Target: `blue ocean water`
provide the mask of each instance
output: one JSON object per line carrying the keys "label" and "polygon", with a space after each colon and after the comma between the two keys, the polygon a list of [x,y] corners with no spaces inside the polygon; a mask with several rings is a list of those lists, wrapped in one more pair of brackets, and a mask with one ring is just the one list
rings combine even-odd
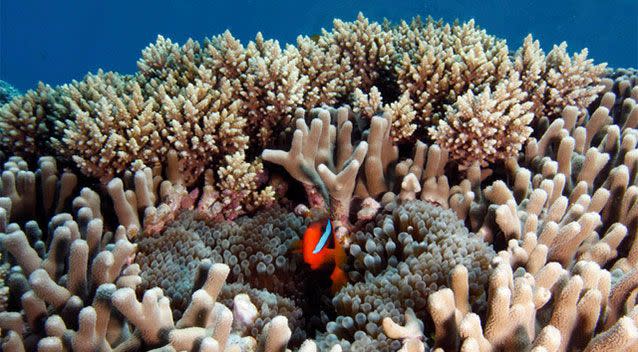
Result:
{"label": "blue ocean water", "polygon": [[638,0],[620,0],[506,1],[502,0],[382,1],[333,0],[312,2],[287,0],[273,1],[240,0],[228,1],[180,0],[132,1],[115,0],[105,1],[90,1],[0,0],[0,78],[24,90],[34,87],[39,80],[54,85],[79,79],[88,72],[99,68],[127,73],[134,73],[141,50],[160,34],[182,44],[189,37],[199,40],[230,29],[234,36],[247,43],[260,30],[266,38],[274,38],[284,42],[293,42],[298,34],[312,35],[332,26],[333,17],[352,21],[360,10],[372,20],[381,21],[384,17],[394,21],[411,18],[416,15],[429,16],[446,20],[475,18],[476,23],[492,34],[506,39],[512,51],[518,47],[527,33],[532,33],[547,51],[562,41],[567,41],[570,53],[588,47],[591,58],[598,62],[608,62],[610,67],[638,67]]}

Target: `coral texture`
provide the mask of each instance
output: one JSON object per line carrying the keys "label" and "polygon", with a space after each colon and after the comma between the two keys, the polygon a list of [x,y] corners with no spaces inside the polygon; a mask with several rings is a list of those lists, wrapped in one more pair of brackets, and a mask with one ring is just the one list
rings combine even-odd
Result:
{"label": "coral texture", "polygon": [[[228,32],[207,39],[179,44],[161,36],[142,51],[133,75],[99,71],[56,88],[42,84],[0,106],[0,346],[5,351],[359,351],[633,351],[638,346],[638,71],[631,69],[610,70],[588,58],[586,49],[571,55],[563,42],[546,54],[530,35],[517,50],[477,26],[473,20],[465,23],[415,19],[410,22],[377,24],[360,14],[354,22],[335,20],[333,28],[284,46],[259,34],[245,44]],[[333,257],[318,268],[308,265],[303,249],[324,246]],[[332,273],[345,273],[342,288],[331,292]],[[318,228],[328,241],[311,243]],[[336,261],[337,248],[346,250]]]}
{"label": "coral texture", "polygon": [[456,104],[447,108],[445,119],[440,120],[437,128],[431,128],[430,133],[440,146],[447,149],[450,153],[450,157],[458,162],[461,167],[466,168],[475,163],[485,167],[498,161],[517,156],[520,150],[532,132],[531,123],[533,115],[530,110],[533,103],[526,100],[527,94],[520,89],[521,83],[516,73],[496,85],[493,93],[488,85],[481,93],[475,95],[472,90],[458,97]]}
{"label": "coral texture", "polygon": [[1,106],[13,99],[16,96],[21,95],[20,91],[7,82],[2,80],[0,80],[0,106]]}
{"label": "coral texture", "polygon": [[384,214],[378,215],[376,221],[369,223],[365,230],[354,235],[350,250],[353,262],[349,277],[356,282],[343,288],[333,299],[338,317],[327,325],[328,340],[342,339],[360,341],[377,341],[376,349],[383,350],[393,349],[399,342],[389,339],[382,328],[382,320],[388,317],[403,323],[404,314],[411,309],[421,319],[426,318],[425,311],[429,294],[447,285],[447,274],[457,265],[464,265],[472,269],[469,289],[472,302],[479,308],[485,304],[481,301],[494,251],[477,236],[469,232],[453,212],[420,200],[413,200],[400,205],[392,203],[387,206]]}

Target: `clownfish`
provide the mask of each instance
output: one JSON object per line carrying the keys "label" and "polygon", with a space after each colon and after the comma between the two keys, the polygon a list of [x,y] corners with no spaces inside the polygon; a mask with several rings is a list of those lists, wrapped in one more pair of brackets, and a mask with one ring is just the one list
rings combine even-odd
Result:
{"label": "clownfish", "polygon": [[[312,270],[320,270],[334,264],[334,268],[330,276],[332,282],[331,289],[331,293],[336,293],[341,287],[347,283],[347,278],[345,273],[342,269],[346,261],[346,255],[344,249],[334,235],[331,222],[328,218],[327,220],[315,221],[308,226],[304,234],[300,244],[295,245],[302,248],[298,248],[293,252],[302,253],[304,262],[308,264]],[[334,244],[334,248],[329,248],[328,243],[330,242],[331,236]]]}

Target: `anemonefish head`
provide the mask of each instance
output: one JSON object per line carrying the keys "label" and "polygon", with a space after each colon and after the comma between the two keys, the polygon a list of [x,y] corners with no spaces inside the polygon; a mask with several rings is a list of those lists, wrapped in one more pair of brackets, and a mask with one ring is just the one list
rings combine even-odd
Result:
{"label": "anemonefish head", "polygon": [[347,281],[343,268],[346,258],[345,252],[338,241],[336,239],[330,219],[317,221],[310,224],[305,231],[302,241],[302,248],[303,260],[309,265],[312,270],[316,270],[332,266],[332,273],[330,276],[332,283],[331,291],[334,293],[344,285]]}
{"label": "anemonefish head", "polygon": [[303,236],[302,243],[302,253],[305,262],[310,265],[311,269],[316,270],[333,261],[334,257],[333,249],[329,249],[327,245],[332,235],[332,227],[329,219],[311,223],[307,228]]}

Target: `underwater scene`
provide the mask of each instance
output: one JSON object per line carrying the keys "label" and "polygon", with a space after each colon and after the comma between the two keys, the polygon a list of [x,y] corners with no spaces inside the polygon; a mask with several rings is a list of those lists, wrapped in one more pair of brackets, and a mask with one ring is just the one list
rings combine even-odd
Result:
{"label": "underwater scene", "polygon": [[380,351],[489,352],[638,351],[638,69],[638,2],[623,0],[611,1],[441,2],[419,1],[234,2],[188,1],[65,3],[0,1],[0,351],[89,351],[315,352]]}

